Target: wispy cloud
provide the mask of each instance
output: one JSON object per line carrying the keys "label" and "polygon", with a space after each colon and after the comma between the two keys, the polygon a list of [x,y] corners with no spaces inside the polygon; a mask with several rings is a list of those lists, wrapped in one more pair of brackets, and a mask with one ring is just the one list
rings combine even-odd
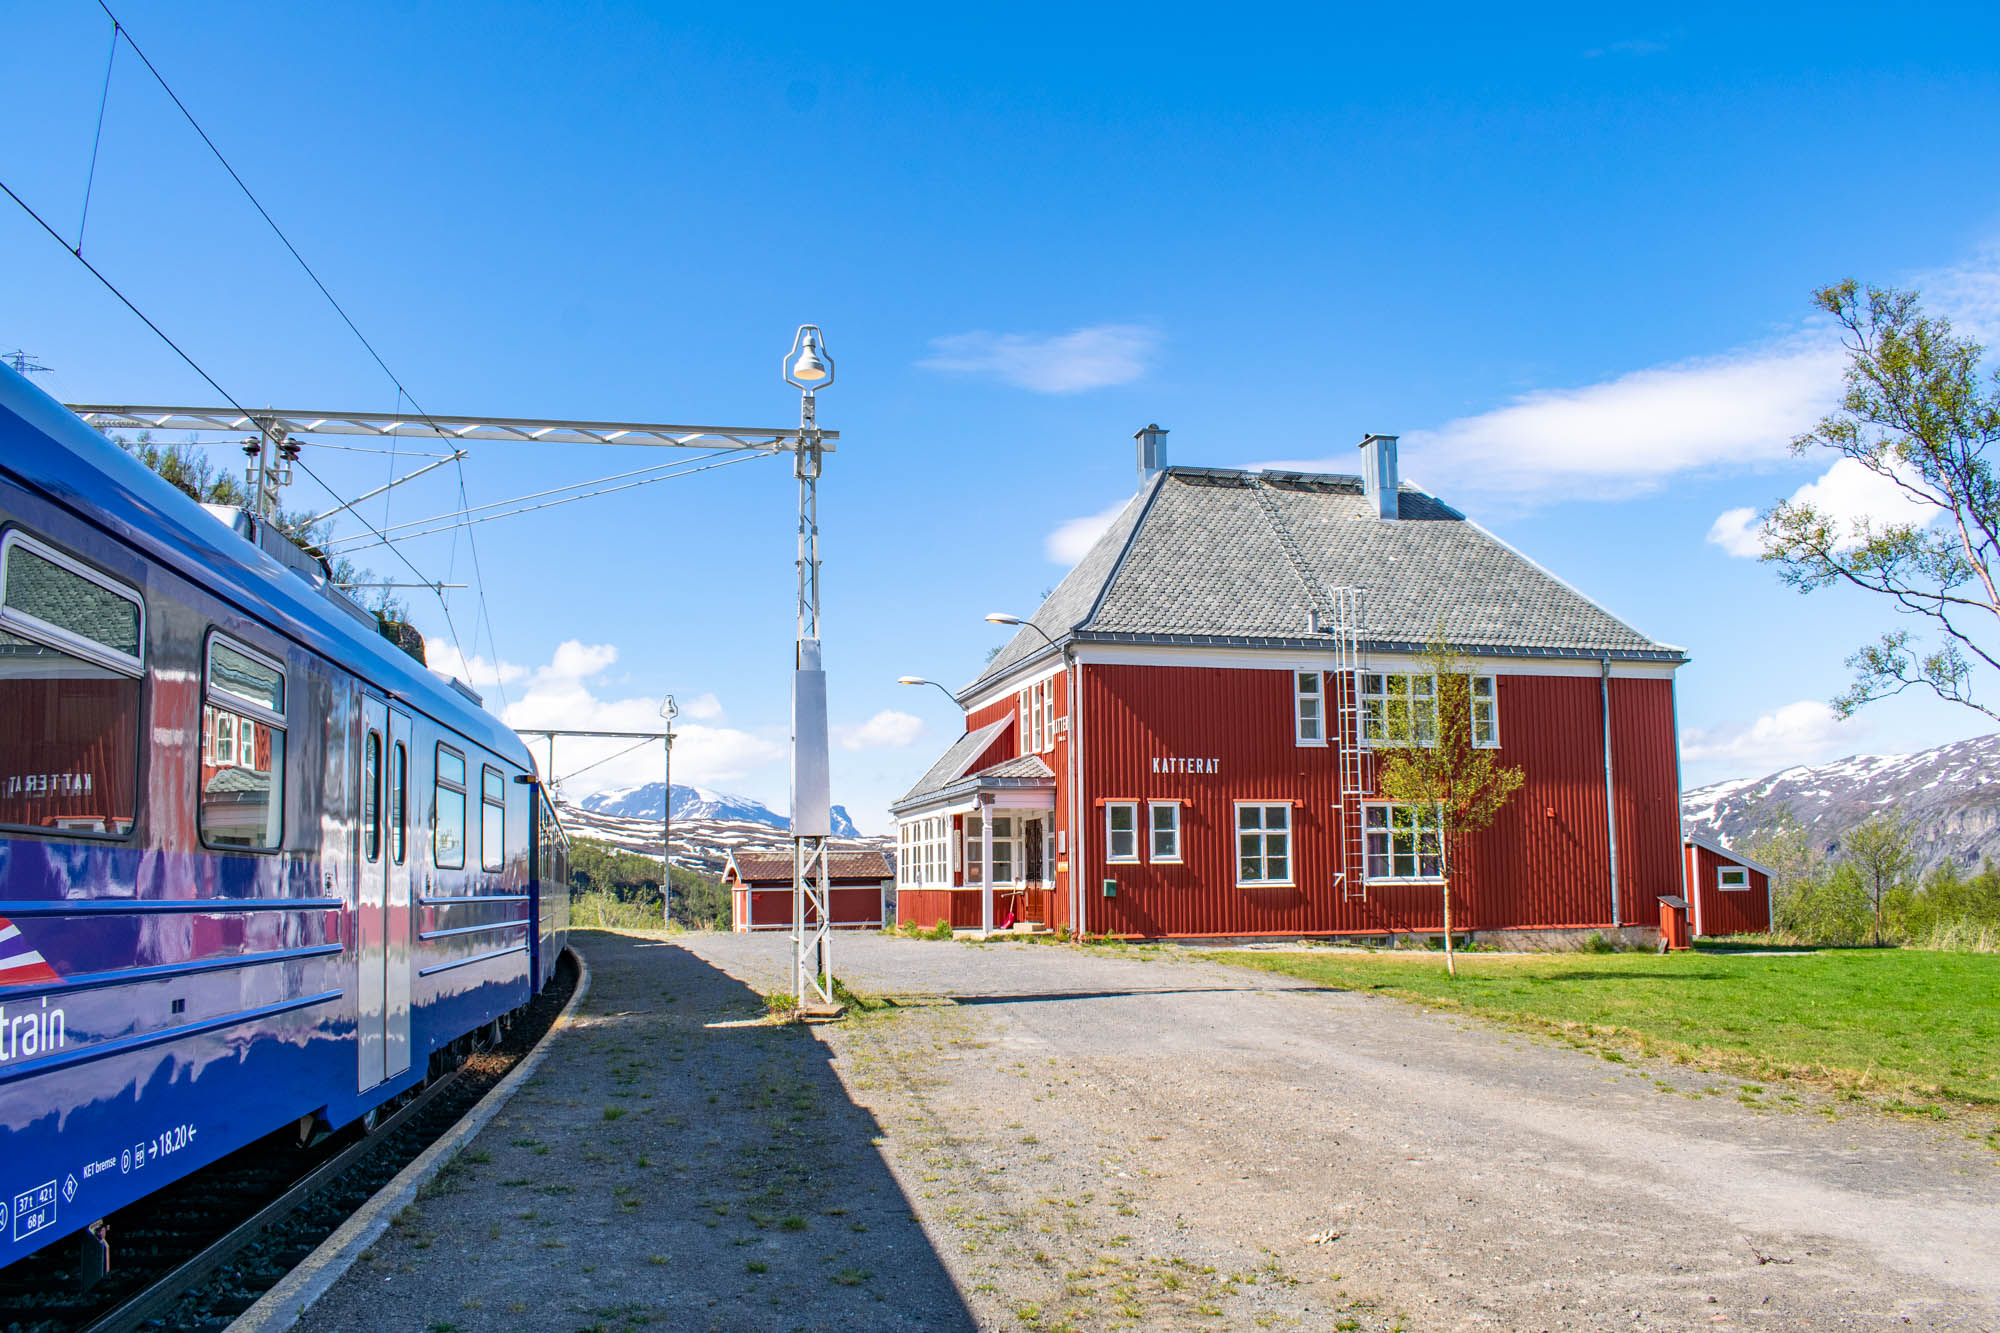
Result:
{"label": "wispy cloud", "polygon": [[1147,372],[1160,341],[1158,330],[1139,324],[1102,324],[1055,335],[971,332],[931,339],[931,355],[917,362],[918,367],[936,371],[982,376],[1040,393],[1067,394],[1136,381]]}
{"label": "wispy cloud", "polygon": [[884,709],[861,724],[840,725],[833,728],[834,737],[843,748],[850,751],[860,751],[906,747],[921,737],[927,729],[925,722],[917,716],[892,709]]}
{"label": "wispy cloud", "polygon": [[[605,692],[598,678],[616,664],[620,654],[614,645],[567,640],[558,646],[547,663],[534,667],[462,658],[448,640],[426,639],[427,658],[435,668],[482,688],[499,679],[521,686],[499,716],[513,727],[648,732],[662,729],[658,696],[617,697]],[[720,725],[697,723],[677,726],[672,765],[676,782],[721,785],[738,781],[756,769],[783,759],[788,751],[782,740]],[[598,790],[660,780],[662,758],[655,744],[632,749],[629,741],[566,738],[557,742],[555,776],[575,775],[562,788],[570,799]],[[683,718],[718,720],[724,712],[720,700],[710,691],[681,704]],[[546,743],[531,746],[539,762],[547,763]]]}
{"label": "wispy cloud", "polygon": [[1857,750],[1868,731],[1868,724],[1860,719],[1838,720],[1825,702],[1804,700],[1785,705],[1746,724],[1685,729],[1680,752],[1690,771],[1690,786],[1727,777],[1755,777],[1796,765],[1823,762]]}
{"label": "wispy cloud", "polygon": [[1125,508],[1128,502],[1122,500],[1097,513],[1064,521],[1044,538],[1044,553],[1051,562],[1065,566],[1073,566],[1085,555]]}

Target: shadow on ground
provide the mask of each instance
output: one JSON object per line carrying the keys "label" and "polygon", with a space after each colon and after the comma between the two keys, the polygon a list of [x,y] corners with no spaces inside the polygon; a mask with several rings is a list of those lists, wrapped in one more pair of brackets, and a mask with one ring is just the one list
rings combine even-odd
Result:
{"label": "shadow on ground", "polygon": [[674,942],[592,932],[572,937],[593,964],[601,1017],[587,1039],[613,1079],[654,1094],[631,1111],[657,1125],[681,1202],[664,1236],[683,1320],[674,1327],[971,1330],[975,1324],[877,1146],[884,1131],[870,1113],[854,1104],[831,1065],[831,1051],[803,1025],[740,1025],[764,1012],[764,997]]}

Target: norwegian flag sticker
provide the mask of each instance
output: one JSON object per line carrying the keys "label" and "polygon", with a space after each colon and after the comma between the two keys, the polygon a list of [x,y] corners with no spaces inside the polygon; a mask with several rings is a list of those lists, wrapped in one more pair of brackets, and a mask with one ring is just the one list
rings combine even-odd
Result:
{"label": "norwegian flag sticker", "polygon": [[0,918],[0,987],[60,981],[61,977],[30,944],[15,924],[4,918]]}

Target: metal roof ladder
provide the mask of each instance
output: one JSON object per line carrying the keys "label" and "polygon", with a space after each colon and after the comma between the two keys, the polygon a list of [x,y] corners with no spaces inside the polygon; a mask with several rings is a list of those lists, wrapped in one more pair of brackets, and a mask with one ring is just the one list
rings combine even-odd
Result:
{"label": "metal roof ladder", "polygon": [[1360,700],[1360,628],[1364,613],[1363,590],[1346,586],[1331,590],[1328,600],[1332,609],[1333,669],[1328,673],[1335,685],[1328,693],[1335,719],[1335,742],[1338,746],[1340,873],[1343,899],[1365,899],[1365,834],[1360,800],[1368,791]]}

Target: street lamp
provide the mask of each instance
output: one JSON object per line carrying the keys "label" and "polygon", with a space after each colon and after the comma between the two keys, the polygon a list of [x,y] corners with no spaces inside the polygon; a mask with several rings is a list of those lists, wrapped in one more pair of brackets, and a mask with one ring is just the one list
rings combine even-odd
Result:
{"label": "street lamp", "polygon": [[898,683],[905,685],[928,685],[938,689],[944,694],[955,709],[959,706],[957,698],[944,686],[940,683],[923,677],[906,675],[898,678]]}
{"label": "street lamp", "polygon": [[1059,648],[1054,639],[1031,620],[1026,620],[1008,613],[995,612],[984,616],[986,621],[997,624],[1011,626],[1023,626],[1032,629],[1053,647]]}
{"label": "street lamp", "polygon": [[823,462],[823,438],[816,424],[816,391],[835,382],[834,365],[816,325],[801,325],[782,363],[783,380],[801,391],[801,422],[794,453],[799,492],[797,634],[792,706],[793,734],[791,820],[794,849],[793,911],[794,989],[800,1014],[837,1012],[829,954],[831,919],[830,869],[827,858],[831,826],[827,701],[820,632],[820,575],[816,489]]}
{"label": "street lamp", "polygon": [[658,712],[665,721],[662,828],[663,850],[662,877],[663,909],[663,929],[671,930],[671,848],[670,833],[672,784],[671,779],[671,751],[674,738],[672,725],[679,712],[673,695],[669,693],[664,698]]}

